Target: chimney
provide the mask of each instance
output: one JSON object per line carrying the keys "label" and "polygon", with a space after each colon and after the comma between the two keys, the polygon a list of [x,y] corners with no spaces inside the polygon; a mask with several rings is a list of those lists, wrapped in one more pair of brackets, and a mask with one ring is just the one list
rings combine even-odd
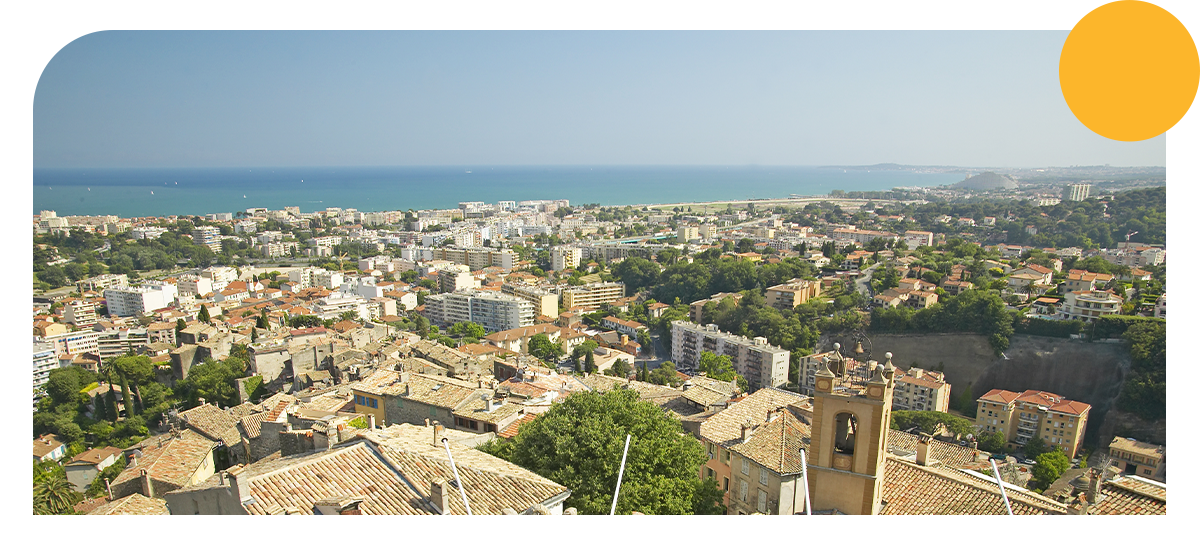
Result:
{"label": "chimney", "polygon": [[199,397],[201,398],[198,398],[199,405],[202,406],[206,405],[206,401],[203,397]]}
{"label": "chimney", "polygon": [[430,501],[435,509],[439,514],[445,515],[449,514],[449,509],[450,493],[446,479],[436,479],[431,481]]}
{"label": "chimney", "polygon": [[628,335],[624,334],[621,334],[621,345],[624,346],[628,344],[629,339]]}
{"label": "chimney", "polygon": [[105,486],[107,493],[109,501],[113,501],[113,493],[111,489],[111,481],[109,478],[105,478]]}
{"label": "chimney", "polygon": [[433,445],[436,447],[441,446],[441,442],[443,435],[444,429],[440,423],[434,422],[433,427],[433,434],[434,438]]}
{"label": "chimney", "polygon": [[930,453],[930,443],[931,437],[926,434],[921,434],[918,439],[917,448],[917,454],[916,461],[918,465],[925,466],[929,466],[931,462]]}
{"label": "chimney", "polygon": [[1102,472],[1098,469],[1092,468],[1089,473],[1090,477],[1088,488],[1086,494],[1087,502],[1093,504],[1098,503],[1100,496],[1100,488],[1102,480]]}
{"label": "chimney", "polygon": [[750,419],[746,419],[741,426],[741,438],[744,443],[752,434],[754,430],[752,425]]}
{"label": "chimney", "polygon": [[780,410],[773,410],[767,412],[766,422],[769,423],[773,422],[780,414]]}
{"label": "chimney", "polygon": [[224,482],[230,489],[232,496],[239,504],[251,495],[248,482],[248,477],[244,471],[244,466],[237,465],[224,471],[225,475]]}
{"label": "chimney", "polygon": [[425,418],[424,420],[424,424],[426,427],[430,427],[430,420],[429,418]]}
{"label": "chimney", "polygon": [[373,414],[368,414],[367,418],[368,422],[368,425],[369,429],[373,431],[376,430],[376,426],[375,417]]}
{"label": "chimney", "polygon": [[152,498],[155,497],[153,490],[154,490],[152,481],[150,478],[146,469],[140,469],[139,473],[141,482],[142,492],[144,496]]}

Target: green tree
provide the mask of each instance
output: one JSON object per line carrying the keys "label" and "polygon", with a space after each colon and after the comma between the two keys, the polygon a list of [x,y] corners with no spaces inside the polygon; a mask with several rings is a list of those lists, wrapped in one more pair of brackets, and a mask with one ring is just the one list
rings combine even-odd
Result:
{"label": "green tree", "polygon": [[1039,437],[1033,437],[1022,447],[1022,453],[1028,458],[1033,458],[1038,456],[1041,454],[1051,450],[1051,447],[1047,445],[1043,439]]}
{"label": "green tree", "polygon": [[54,515],[73,514],[73,506],[82,500],[82,494],[75,491],[64,475],[60,476],[54,476],[46,479],[34,486],[34,514],[50,514]]}
{"label": "green tree", "polygon": [[239,397],[234,380],[242,375],[233,371],[225,362],[219,362],[209,359],[190,370],[186,379],[178,384],[176,391],[177,396],[183,397],[188,408],[198,405],[200,398],[219,406],[226,406],[231,407],[238,404]]}
{"label": "green tree", "polygon": [[712,352],[702,351],[698,367],[698,371],[705,374],[711,378],[723,381],[736,381],[739,387],[742,392],[748,392],[748,383],[745,378],[732,369],[732,359],[728,356],[713,354]]}
{"label": "green tree", "polygon": [[529,354],[552,363],[556,363],[562,355],[562,347],[561,343],[552,342],[546,334],[538,334],[530,338],[527,348]]}
{"label": "green tree", "polygon": [[545,413],[524,425],[508,446],[495,445],[501,457],[572,489],[565,506],[576,508],[582,514],[608,514],[617,481],[626,434],[632,435],[616,511],[625,514],[636,511],[646,514],[723,514],[722,493],[712,480],[700,480],[697,474],[706,457],[701,443],[683,431],[679,422],[651,403],[639,400],[637,393],[629,390],[615,390],[605,393],[574,393]]}
{"label": "green tree", "polygon": [[649,383],[667,386],[676,387],[681,385],[682,381],[677,372],[673,363],[668,361],[662,363],[659,367],[649,371],[646,379]]}
{"label": "green tree", "polygon": [[631,366],[623,359],[617,359],[606,372],[607,375],[623,378],[627,378],[631,371]]}
{"label": "green tree", "polygon": [[210,323],[211,319],[209,312],[206,306],[202,304],[197,317],[198,320],[203,323]]}
{"label": "green tree", "polygon": [[181,334],[186,328],[186,324],[182,318],[177,320],[175,329],[175,333],[176,343],[181,343]]}
{"label": "green tree", "polygon": [[977,435],[977,444],[979,449],[990,452],[1003,452],[1005,448],[1006,440],[1002,432],[985,431]]}
{"label": "green tree", "polygon": [[587,373],[595,373],[598,368],[598,366],[595,360],[593,350],[590,349],[586,351],[585,356],[584,366]]}
{"label": "green tree", "polygon": [[270,328],[270,324],[266,314],[262,314],[258,316],[255,327],[260,329],[269,330]]}
{"label": "green tree", "polygon": [[946,413],[934,411],[914,411],[898,410],[891,413],[891,428],[898,430],[906,430],[916,427],[921,431],[930,434],[936,434],[939,425],[943,425],[953,433],[964,435],[974,432],[973,424],[968,420]]}
{"label": "green tree", "polygon": [[1070,468],[1070,460],[1062,450],[1057,447],[1047,452],[1038,455],[1035,460],[1037,464],[1033,466],[1031,484],[1037,489],[1044,490],[1053,484],[1064,472]]}

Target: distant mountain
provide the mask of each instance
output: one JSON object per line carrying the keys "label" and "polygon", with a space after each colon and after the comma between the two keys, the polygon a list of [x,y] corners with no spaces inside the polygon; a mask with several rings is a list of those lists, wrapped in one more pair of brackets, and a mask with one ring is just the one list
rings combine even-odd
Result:
{"label": "distant mountain", "polygon": [[1001,189],[1013,189],[1017,187],[1016,181],[1005,175],[997,174],[993,172],[983,172],[983,173],[970,177],[960,182],[948,186],[954,189],[963,189],[979,191]]}

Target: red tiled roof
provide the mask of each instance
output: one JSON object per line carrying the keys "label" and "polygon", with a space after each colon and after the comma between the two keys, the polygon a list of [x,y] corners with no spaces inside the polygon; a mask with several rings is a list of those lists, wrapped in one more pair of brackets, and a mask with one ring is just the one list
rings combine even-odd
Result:
{"label": "red tiled roof", "polygon": [[1001,403],[1010,403],[1020,395],[1015,392],[999,389],[993,389],[981,396],[978,400],[982,400]]}
{"label": "red tiled roof", "polygon": [[520,426],[530,421],[536,417],[536,414],[528,413],[512,423],[498,434],[499,437],[504,438],[510,438],[514,437],[518,434]]}

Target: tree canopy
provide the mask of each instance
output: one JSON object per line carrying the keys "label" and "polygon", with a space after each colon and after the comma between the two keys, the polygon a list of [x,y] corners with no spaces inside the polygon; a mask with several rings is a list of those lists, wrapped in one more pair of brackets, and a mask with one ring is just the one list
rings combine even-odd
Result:
{"label": "tree canopy", "polygon": [[625,514],[636,511],[646,514],[723,514],[722,493],[713,480],[702,480],[696,475],[707,456],[700,442],[684,432],[679,422],[651,403],[639,400],[636,391],[614,390],[604,393],[575,393],[523,426],[513,439],[480,448],[566,486],[573,492],[564,505],[577,508],[580,514],[608,514],[617,480],[626,434],[632,435],[616,511]]}

